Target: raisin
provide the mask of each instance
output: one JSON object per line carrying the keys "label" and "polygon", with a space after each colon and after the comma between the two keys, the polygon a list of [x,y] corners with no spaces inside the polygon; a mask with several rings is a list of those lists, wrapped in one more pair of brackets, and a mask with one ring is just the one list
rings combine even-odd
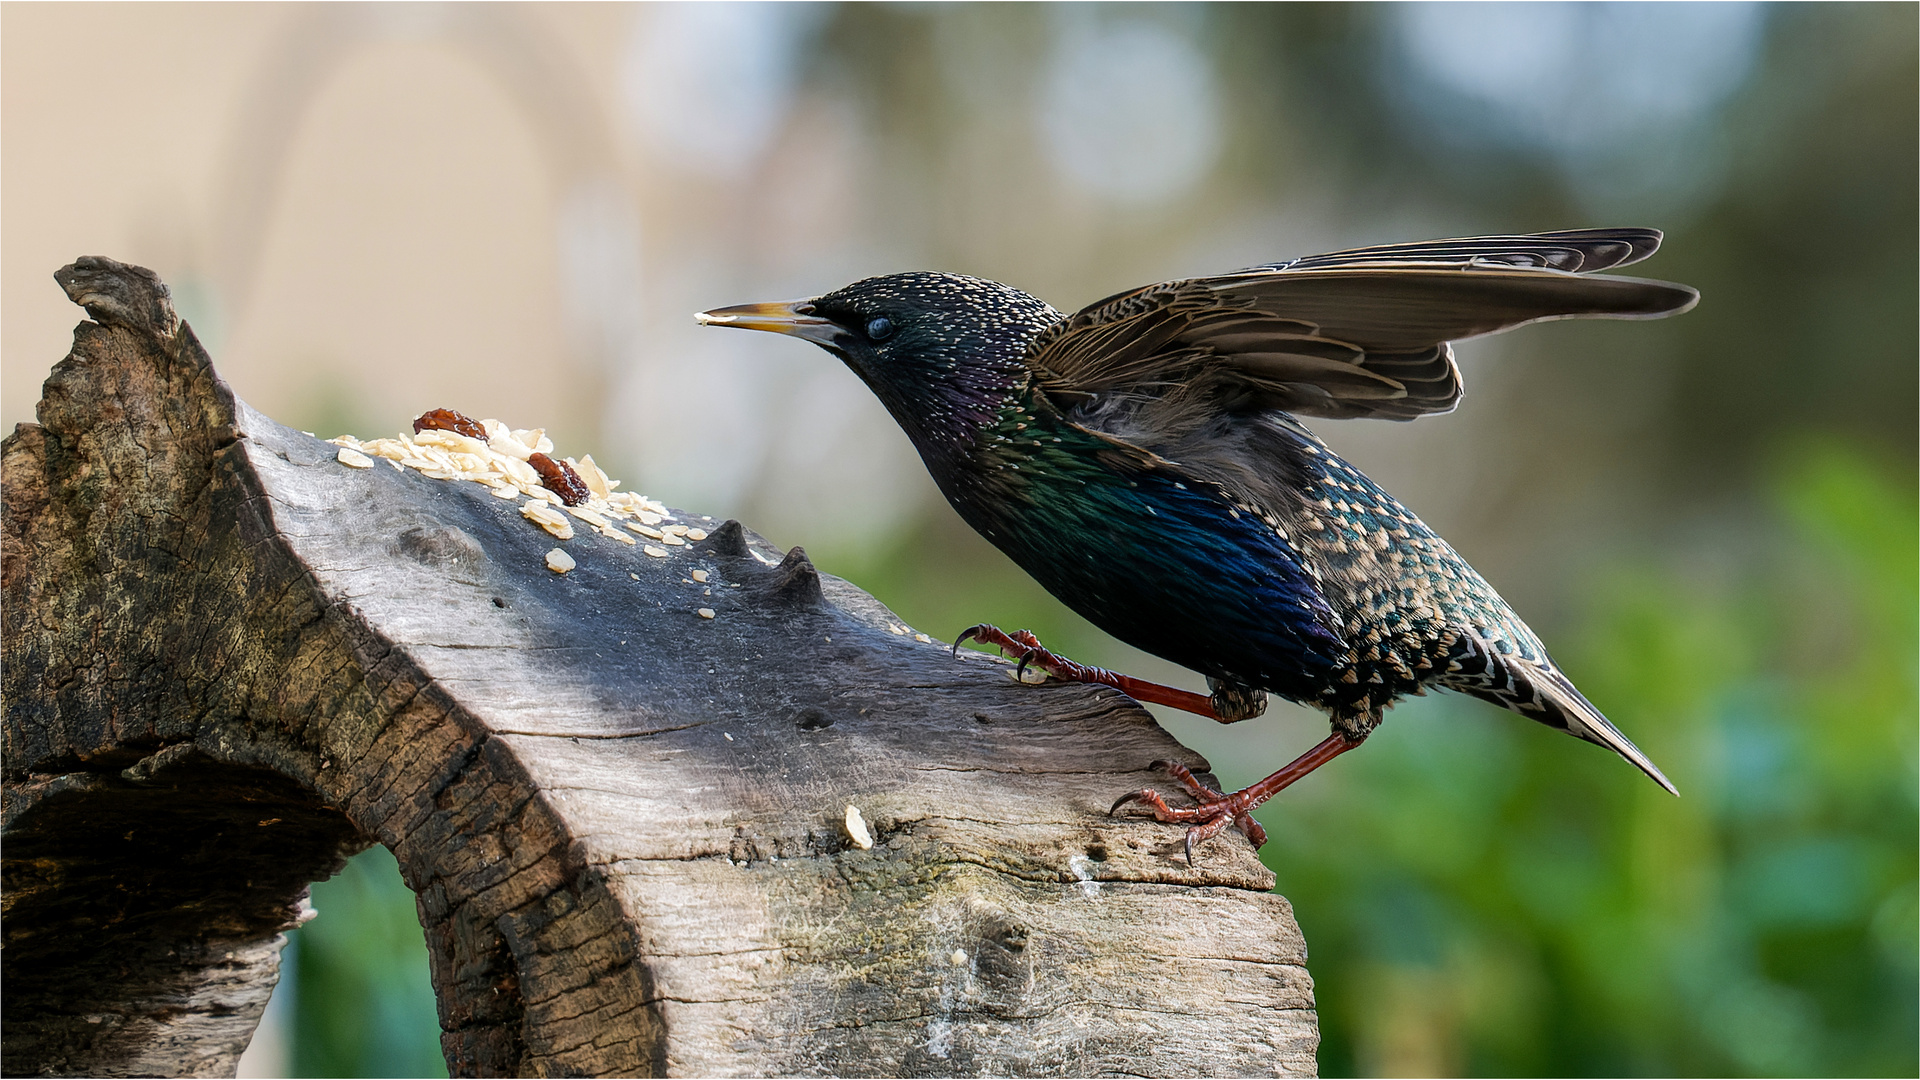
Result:
{"label": "raisin", "polygon": [[563,461],[558,461],[543,453],[535,452],[527,460],[540,476],[542,486],[558,495],[566,506],[574,506],[585,502],[590,498],[591,492],[573,469]]}
{"label": "raisin", "polygon": [[480,423],[458,412],[448,409],[435,409],[420,416],[414,421],[413,429],[416,434],[427,429],[447,430],[485,442],[488,438],[486,431]]}

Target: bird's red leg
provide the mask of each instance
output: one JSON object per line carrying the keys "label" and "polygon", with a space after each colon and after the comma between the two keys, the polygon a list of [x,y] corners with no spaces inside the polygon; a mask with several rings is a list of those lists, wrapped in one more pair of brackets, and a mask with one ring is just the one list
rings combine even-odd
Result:
{"label": "bird's red leg", "polygon": [[1194,848],[1237,822],[1257,848],[1266,841],[1264,832],[1250,813],[1271,797],[1335,757],[1361,744],[1361,740],[1337,731],[1310,750],[1269,777],[1227,796],[1201,785],[1183,765],[1156,761],[1154,767],[1164,767],[1199,804],[1194,807],[1169,807],[1162,796],[1149,787],[1120,797],[1110,810],[1110,815],[1129,802],[1138,801],[1147,805],[1160,822],[1191,824],[1186,837],[1186,855],[1191,866]]}
{"label": "bird's red leg", "polygon": [[996,627],[982,623],[966,630],[955,641],[954,648],[971,639],[987,645],[995,646],[1019,659],[1021,671],[1030,664],[1061,680],[1101,684],[1113,687],[1140,702],[1160,704],[1228,723],[1216,711],[1210,696],[1184,690],[1077,663],[1047,651],[1030,631],[1022,630],[1010,635]]}

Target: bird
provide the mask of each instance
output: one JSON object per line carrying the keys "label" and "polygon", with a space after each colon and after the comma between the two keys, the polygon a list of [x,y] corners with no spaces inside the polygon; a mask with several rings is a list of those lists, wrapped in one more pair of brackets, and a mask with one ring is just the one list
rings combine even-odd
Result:
{"label": "bird", "polygon": [[1047,650],[1032,633],[976,624],[953,644],[976,640],[1062,680],[1107,684],[1135,698],[1231,723],[1262,714],[1271,693],[1327,713],[1331,735],[1265,779],[1230,794],[1202,784],[1185,765],[1155,762],[1193,802],[1174,806],[1153,787],[1122,794],[1109,813],[1138,802],[1162,823],[1186,825],[1185,854],[1234,825],[1258,848],[1267,837],[1251,812],[1282,789],[1365,740],[1396,701],[1435,688],[1463,692],[1616,752],[1673,795],[1679,790],[1559,669],[1537,636],[1450,544],[1308,429],[1303,418],[1410,420],[1455,409],[1463,383],[1450,343],[1540,321],[1589,317],[1651,320],[1692,309],[1700,294],[1682,284],[1599,273],[1637,263],[1656,252],[1663,234],[1648,228],[1607,228],[1471,237],[1364,247],[1130,289],[1068,314],[1010,285],[958,274],[914,271],[867,278],[810,299],[720,307],[695,316],[701,324],[775,332],[818,344],[864,381],[904,431],[955,512],[1060,600],[1115,638],[1205,676],[1207,695],[1080,664]]}

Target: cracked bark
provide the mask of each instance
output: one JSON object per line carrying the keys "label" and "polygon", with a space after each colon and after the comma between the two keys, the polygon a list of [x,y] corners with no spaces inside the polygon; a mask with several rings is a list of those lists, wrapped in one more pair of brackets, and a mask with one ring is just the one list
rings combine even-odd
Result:
{"label": "cracked bark", "polygon": [[[1175,829],[1103,813],[1158,757],[1202,764],[1122,696],[1099,687],[1014,685],[1002,663],[893,634],[880,603],[731,523],[662,560],[587,534],[566,545],[580,566],[562,577],[542,565],[553,540],[476,486],[337,464],[333,447],[274,423],[234,398],[150,271],[84,258],[55,277],[91,317],[47,382],[38,418],[4,440],[4,1071],[9,1074],[231,1074],[275,981],[284,932],[309,916],[305,887],[372,842],[394,850],[425,930],[448,1062],[455,1074],[1133,1075],[1312,1073],[1317,1036],[1303,940],[1270,875],[1237,836],[1211,845],[1197,870],[1181,862]],[[855,849],[841,826],[846,806],[859,806],[877,842]],[[686,577],[697,566],[714,577],[712,597]]]}

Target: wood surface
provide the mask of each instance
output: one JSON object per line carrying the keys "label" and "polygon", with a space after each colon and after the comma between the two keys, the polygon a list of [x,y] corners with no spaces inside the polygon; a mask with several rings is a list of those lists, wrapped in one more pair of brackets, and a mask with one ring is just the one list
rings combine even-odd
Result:
{"label": "wood surface", "polygon": [[[4,439],[4,1061],[7,1075],[231,1075],[276,979],[284,932],[312,916],[305,890],[369,843],[387,844],[418,899],[450,1068],[458,1075],[1311,1075],[1318,1036],[1303,943],[1289,908],[1243,838],[1231,832],[1186,866],[1178,829],[1104,813],[1119,793],[1164,781],[1146,767],[1160,757],[1205,767],[1125,697],[1100,687],[1015,684],[1005,662],[917,641],[874,599],[739,527],[681,514],[712,534],[661,559],[587,533],[562,545],[478,485],[339,464],[335,447],[266,419],[232,395],[151,271],[87,257],[55,276],[91,317],[47,382],[38,418]],[[843,821],[858,806],[876,843],[856,847]],[[579,563],[563,576],[542,561],[558,545]]]}

